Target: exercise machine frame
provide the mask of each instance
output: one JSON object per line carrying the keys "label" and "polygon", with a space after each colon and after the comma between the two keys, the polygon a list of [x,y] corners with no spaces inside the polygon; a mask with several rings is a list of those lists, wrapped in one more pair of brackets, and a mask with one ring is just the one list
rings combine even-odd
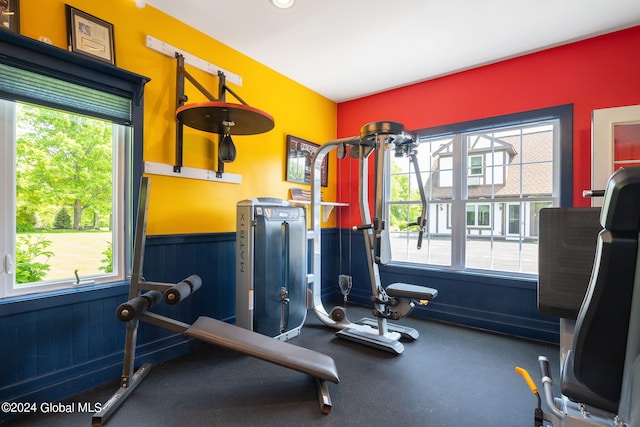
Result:
{"label": "exercise machine frame", "polygon": [[[395,283],[382,288],[378,265],[390,262],[390,247],[388,229],[384,221],[385,185],[385,171],[387,167],[389,150],[393,148],[397,155],[408,155],[416,166],[415,152],[416,144],[414,134],[405,130],[400,122],[373,122],[363,126],[359,136],[338,139],[324,144],[317,151],[313,159],[311,173],[311,208],[312,228],[311,232],[312,246],[309,304],[318,318],[326,325],[339,330],[337,336],[397,354],[405,350],[400,338],[414,340],[419,337],[418,331],[413,328],[389,323],[387,319],[398,320],[410,313],[416,304],[425,305],[437,296],[437,289],[403,283]],[[362,224],[353,228],[363,232],[374,307],[373,314],[377,319],[364,318],[355,323],[348,320],[345,307],[338,306],[329,312],[325,309],[321,296],[322,277],[321,266],[321,199],[320,195],[322,162],[332,149],[339,149],[338,157],[343,158],[349,153],[359,161],[359,178],[358,193]],[[369,157],[373,152],[375,159],[375,181],[374,185],[375,201],[374,215],[372,219],[368,200],[369,192]],[[426,203],[424,189],[421,190],[422,214],[413,225],[418,225],[420,239],[426,223]]]}
{"label": "exercise machine frame", "polygon": [[91,425],[102,425],[124,402],[129,395],[142,381],[150,371],[152,365],[145,363],[138,370],[134,370],[137,333],[140,321],[215,345],[252,356],[269,362],[313,376],[315,380],[321,412],[327,414],[331,411],[332,403],[326,381],[338,383],[339,379],[335,363],[330,356],[274,339],[258,333],[205,316],[200,316],[192,325],[164,316],[150,312],[151,308],[162,300],[171,305],[176,304],[184,300],[200,288],[202,282],[200,276],[192,275],[177,284],[146,281],[142,275],[145,249],[149,185],[149,177],[141,178],[134,244],[134,256],[128,301],[117,308],[116,315],[122,321],[126,322],[126,332],[123,367],[118,391],[93,416]]}

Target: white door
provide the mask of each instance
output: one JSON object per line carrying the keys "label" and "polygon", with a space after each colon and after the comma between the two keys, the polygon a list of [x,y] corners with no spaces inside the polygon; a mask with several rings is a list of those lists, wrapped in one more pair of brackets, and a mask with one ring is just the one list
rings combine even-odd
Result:
{"label": "white door", "polygon": [[[592,116],[592,173],[591,190],[604,190],[608,180],[612,173],[620,167],[640,165],[640,105],[594,110]],[[593,197],[591,201],[591,206],[602,206],[602,197]]]}

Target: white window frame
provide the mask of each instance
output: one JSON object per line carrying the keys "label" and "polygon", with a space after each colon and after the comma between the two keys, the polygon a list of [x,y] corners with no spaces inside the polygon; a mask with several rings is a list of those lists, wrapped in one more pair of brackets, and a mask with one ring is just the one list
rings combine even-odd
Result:
{"label": "white window frame", "polygon": [[[468,171],[468,176],[471,177],[482,177],[484,174],[484,156],[482,155],[469,155],[468,158],[468,164],[469,166]],[[477,159],[479,158],[480,159],[480,163],[479,167],[478,165],[474,166],[473,163],[473,159]],[[474,174],[474,170],[476,170],[479,169],[479,172],[475,173]]]}
{"label": "white window frame", "polygon": [[14,102],[0,99],[0,127],[5,130],[0,135],[0,152],[3,156],[0,160],[0,177],[3,181],[0,185],[0,199],[3,203],[0,207],[0,253],[3,254],[0,269],[0,298],[44,292],[116,281],[125,280],[127,264],[125,258],[127,239],[125,228],[126,214],[127,160],[130,156],[130,143],[132,139],[126,135],[131,130],[123,125],[113,124],[112,146],[114,150],[112,170],[113,178],[112,205],[113,209],[112,240],[113,272],[82,277],[77,284],[75,278],[37,282],[15,285],[16,238],[16,106]]}
{"label": "white window frame", "polygon": [[[121,153],[124,159],[118,163],[124,167],[119,171],[120,213],[121,240],[114,242],[114,264],[118,264],[123,280],[112,278],[106,286],[120,286],[126,283],[126,279],[131,273],[131,265],[134,227],[133,214],[137,208],[138,182],[143,173],[144,88],[150,78],[80,55],[75,55],[44,43],[9,32],[2,32],[0,39],[0,76],[0,98],[42,105],[109,120],[123,126],[126,150]],[[0,263],[0,294],[6,290],[6,270],[13,271],[12,258],[7,259],[4,255],[15,252],[15,208],[8,216],[0,211]],[[0,199],[1,204],[14,199],[15,185],[12,168],[1,168],[0,175],[2,179]],[[3,144],[0,140],[0,153],[3,159],[15,158],[14,145]],[[0,139],[15,141],[15,127],[3,127],[4,131],[0,131]],[[44,294],[48,296],[75,292],[73,289]],[[3,298],[0,303],[14,303],[14,298]],[[2,111],[3,116],[11,113],[13,124],[15,112]],[[42,294],[38,291],[32,298],[39,298]],[[78,292],[92,289],[85,286]],[[5,233],[7,229],[11,230],[10,237]],[[116,256],[116,245],[120,256]],[[11,250],[5,251],[8,244]]]}
{"label": "white window frame", "polygon": [[[481,203],[475,202],[477,203],[467,203],[467,212],[469,207],[474,207],[474,224],[469,224],[467,220],[467,227],[477,228],[481,228],[490,229],[492,225],[492,214],[491,203]],[[481,206],[489,206],[489,223],[485,225],[486,224],[479,224],[479,211]]]}
{"label": "white window frame", "polygon": [[[15,276],[15,248],[16,244],[15,237],[16,222],[15,217],[15,191],[16,187],[15,174],[15,144],[10,142],[15,141],[15,121],[16,113],[15,104],[11,102],[0,100],[0,145],[0,246],[0,254],[2,254],[2,261],[0,265],[0,297],[10,295],[12,290]],[[13,232],[5,232],[5,230],[13,230]]]}
{"label": "white window frame", "polygon": [[[516,203],[548,203],[552,206],[572,206],[572,121],[573,109],[571,105],[566,105],[535,111],[515,114],[507,118],[487,119],[474,122],[470,125],[466,123],[456,125],[416,131],[423,138],[443,138],[447,136],[453,139],[452,151],[453,175],[451,199],[432,199],[429,203],[437,206],[441,203],[450,202],[451,214],[451,265],[446,266],[424,263],[392,260],[391,264],[413,264],[419,266],[429,266],[443,269],[473,271],[465,266],[467,233],[466,214],[466,204],[486,203],[492,206],[492,215],[497,215],[497,204]],[[556,122],[553,145],[553,163],[552,192],[550,196],[494,198],[479,198],[469,199],[467,193],[467,179],[470,175],[470,163],[463,160],[470,158],[464,136],[468,133],[473,133],[483,129],[491,130],[505,128],[511,126],[515,128],[551,121]],[[498,273],[513,277],[521,276],[530,277],[536,274],[490,269],[491,274]],[[407,204],[420,203],[416,201],[400,201]],[[387,200],[388,206],[400,202]],[[504,119],[504,123],[499,122]]]}

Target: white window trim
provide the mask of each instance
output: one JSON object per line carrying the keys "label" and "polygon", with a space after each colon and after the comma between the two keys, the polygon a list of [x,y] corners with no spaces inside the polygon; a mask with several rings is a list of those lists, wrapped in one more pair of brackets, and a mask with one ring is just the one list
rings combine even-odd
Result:
{"label": "white window trim", "polygon": [[[476,154],[474,155],[469,155],[468,158],[468,176],[471,177],[482,177],[484,174],[484,156],[481,154]],[[471,160],[471,159],[475,158],[480,158],[482,163],[478,166],[473,166]],[[480,173],[473,173],[474,168],[475,169],[480,169]]]}
{"label": "white window trim", "polygon": [[[16,108],[13,102],[0,99],[0,127],[1,131],[0,136],[0,207],[13,207],[10,209],[0,208],[0,230],[15,230],[16,226],[15,209],[15,191],[16,187],[15,174],[16,153],[14,144],[16,132],[15,127]],[[10,295],[13,289],[15,273],[15,233],[0,232],[0,252],[2,259],[0,263],[0,297]]]}
{"label": "white window trim", "polygon": [[[0,235],[0,253],[2,257],[0,268],[0,298],[25,295],[124,280],[126,267],[125,251],[127,242],[125,227],[126,207],[124,193],[127,183],[127,173],[126,166],[132,138],[126,135],[131,130],[123,125],[113,124],[112,146],[115,151],[112,164],[113,177],[112,205],[114,209],[112,219],[116,223],[111,225],[113,231],[112,242],[113,272],[80,277],[79,283],[73,278],[15,285],[16,232],[16,106],[14,102],[0,99],[0,125],[4,131],[0,136],[0,151],[2,158],[0,176],[0,199],[3,203],[0,207],[0,225],[3,231]],[[3,232],[10,229],[14,232]]]}
{"label": "white window trim", "polygon": [[[491,203],[487,202],[482,202],[475,201],[467,203],[467,207],[472,206],[474,207],[475,219],[475,224],[471,224],[466,223],[467,227],[471,227],[477,229],[491,229],[492,225],[492,210]],[[489,219],[489,224],[485,225],[480,225],[478,220],[479,216],[479,206],[488,206],[490,214]]]}
{"label": "white window trim", "polygon": [[[475,270],[465,267],[467,230],[466,217],[466,205],[470,203],[478,203],[478,199],[468,199],[468,178],[475,178],[479,175],[469,175],[470,163],[465,164],[464,159],[469,159],[468,146],[462,142],[468,133],[463,131],[452,134],[452,167],[453,171],[452,184],[452,198],[450,202],[451,236],[452,253],[450,266],[437,266],[438,268],[462,271],[473,271]],[[552,196],[529,198],[525,196],[505,199],[497,199],[491,198],[486,200],[487,203],[506,202],[524,203],[535,202],[549,202],[554,206],[560,206],[562,157],[562,148],[560,142],[562,132],[562,123],[559,117],[546,118],[542,117],[538,120],[533,119],[530,123],[539,122],[554,122]],[[512,276],[531,276],[531,274],[497,270],[481,270]],[[502,126],[497,123],[490,128],[501,129],[506,129],[510,126]],[[521,128],[522,124],[517,124],[512,127]],[[392,202],[387,203],[398,204],[397,200]],[[483,175],[484,173],[484,158],[483,160]]]}

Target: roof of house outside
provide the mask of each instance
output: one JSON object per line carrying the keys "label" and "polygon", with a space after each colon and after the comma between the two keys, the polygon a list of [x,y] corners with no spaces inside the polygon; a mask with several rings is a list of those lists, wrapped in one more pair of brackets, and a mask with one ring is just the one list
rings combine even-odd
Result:
{"label": "roof of house outside", "polygon": [[[521,134],[499,138],[488,138],[493,140],[493,147],[484,146],[472,147],[471,153],[502,152],[506,154],[507,165],[496,165],[495,168],[506,168],[506,179],[504,184],[486,185],[468,185],[468,198],[487,197],[501,198],[508,197],[519,197],[523,195],[551,196],[553,188],[553,132],[549,130],[538,132]],[[438,182],[438,169],[441,159],[452,156],[451,142],[442,146],[432,154],[436,159],[425,185],[427,193],[433,184],[431,199],[448,199],[452,196],[450,187],[439,187]],[[490,172],[491,166],[484,168],[485,175]]]}

